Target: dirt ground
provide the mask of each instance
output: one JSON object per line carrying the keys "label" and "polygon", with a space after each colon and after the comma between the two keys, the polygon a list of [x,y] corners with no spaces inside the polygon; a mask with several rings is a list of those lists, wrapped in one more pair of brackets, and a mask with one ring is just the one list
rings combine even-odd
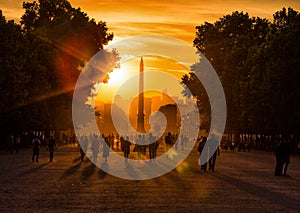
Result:
{"label": "dirt ground", "polygon": [[274,154],[259,151],[241,152],[222,151],[217,161],[216,173],[200,171],[198,164],[198,154],[195,148],[185,161],[176,169],[158,178],[140,181],[126,180],[109,175],[98,168],[87,159],[82,164],[77,147],[61,147],[55,152],[54,162],[50,164],[47,149],[42,147],[39,162],[31,162],[31,149],[22,150],[17,154],[9,154],[4,151],[0,152],[0,212],[300,212],[300,156],[291,156],[291,162],[288,172],[289,177],[274,177],[275,159]]}

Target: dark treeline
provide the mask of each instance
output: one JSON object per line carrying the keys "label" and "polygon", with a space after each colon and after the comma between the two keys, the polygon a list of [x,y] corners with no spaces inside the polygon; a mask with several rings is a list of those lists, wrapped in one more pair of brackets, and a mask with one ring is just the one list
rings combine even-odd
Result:
{"label": "dark treeline", "polygon": [[72,95],[75,84],[79,74],[85,62],[89,60],[93,55],[113,38],[113,34],[109,33],[105,22],[97,22],[79,9],[73,8],[67,0],[40,0],[32,3],[26,2],[23,3],[24,14],[22,15],[20,24],[17,24],[13,21],[7,21],[0,10],[0,118],[1,145],[6,142],[8,133],[11,132],[22,134],[22,131],[37,130],[57,130],[72,128],[71,111]]}
{"label": "dark treeline", "polygon": [[[290,8],[284,8],[275,13],[272,21],[255,17],[249,17],[248,13],[240,12],[234,12],[230,15],[224,16],[214,23],[205,23],[196,27],[196,37],[194,40],[194,46],[205,55],[215,69],[223,85],[227,103],[227,116],[226,133],[241,134],[280,135],[295,135],[294,140],[299,140],[300,118],[300,89],[299,85],[300,79],[300,14],[296,11]],[[192,72],[181,79],[198,99],[198,104],[202,113],[208,112],[203,120],[204,127],[208,128],[210,123],[210,105],[206,94],[204,90],[199,88],[199,83],[192,70]]]}

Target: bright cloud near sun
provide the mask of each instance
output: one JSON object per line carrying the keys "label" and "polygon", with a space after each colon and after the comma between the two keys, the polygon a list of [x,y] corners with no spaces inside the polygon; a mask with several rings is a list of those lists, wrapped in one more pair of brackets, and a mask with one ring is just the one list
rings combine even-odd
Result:
{"label": "bright cloud near sun", "polygon": [[[112,102],[115,95],[119,95],[118,90],[122,85],[126,83],[126,81],[135,76],[139,73],[139,64],[141,59],[140,57],[136,57],[128,60],[120,65],[120,69],[116,69],[109,74],[109,78],[108,83],[104,84],[102,83],[99,88],[98,93],[97,100],[104,102]],[[183,75],[189,73],[189,68],[184,66],[177,62],[169,59],[156,56],[144,56],[143,58],[145,67],[144,70],[145,73],[152,71],[168,73],[178,79],[178,82]],[[171,82],[166,81],[163,79],[147,79],[145,76],[145,86],[155,84],[163,84],[165,88],[172,88]],[[182,90],[177,90],[173,92],[179,96],[180,96]],[[134,97],[122,97],[128,100]],[[138,82],[135,83],[138,84]]]}
{"label": "bright cloud near sun", "polygon": [[112,87],[117,87],[125,82],[128,77],[127,74],[128,76],[128,71],[126,69],[125,65],[124,65],[117,69],[114,69],[109,75],[109,81],[108,85]]}

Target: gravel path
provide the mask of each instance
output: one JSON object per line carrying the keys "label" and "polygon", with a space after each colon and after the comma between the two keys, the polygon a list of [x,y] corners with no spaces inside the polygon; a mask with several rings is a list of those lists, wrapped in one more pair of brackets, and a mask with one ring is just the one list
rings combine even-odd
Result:
{"label": "gravel path", "polygon": [[54,163],[48,163],[48,154],[44,148],[41,151],[41,156],[39,162],[31,162],[31,150],[21,150],[19,154],[9,154],[5,152],[0,152],[0,198],[0,212],[300,212],[300,156],[292,156],[290,166],[288,170],[289,177],[274,177],[275,158],[273,154],[255,151],[251,152],[222,152],[217,161],[216,172],[201,172],[197,164],[198,158],[197,150],[193,150],[186,160],[176,169],[163,176],[153,179],[140,181],[124,180],[105,173],[88,160],[81,164],[78,150],[73,147],[61,147],[55,152]]}

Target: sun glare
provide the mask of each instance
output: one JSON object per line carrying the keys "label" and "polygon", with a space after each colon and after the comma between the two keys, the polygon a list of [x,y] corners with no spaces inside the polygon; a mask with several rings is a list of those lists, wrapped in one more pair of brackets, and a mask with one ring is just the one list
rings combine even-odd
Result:
{"label": "sun glare", "polygon": [[123,66],[119,67],[121,68],[115,69],[114,70],[114,71],[110,73],[109,72],[109,76],[108,85],[111,86],[118,86],[122,85],[122,83],[126,81],[128,77],[126,71],[127,71],[125,67]]}
{"label": "sun glare", "polygon": [[[109,74],[109,78],[107,83],[101,83],[98,93],[97,97],[97,101],[108,103],[111,103],[113,100],[115,95],[119,95],[118,90],[123,85],[131,78],[139,73],[140,63],[140,57],[137,57],[124,62],[123,62],[119,68],[114,70]],[[171,59],[155,56],[144,56],[144,70],[146,74],[149,71],[164,72],[174,76],[180,80],[183,75],[189,72],[189,69],[183,65]],[[145,87],[150,87],[156,84],[163,84],[167,88],[173,88],[171,82],[169,82],[164,79],[145,79]],[[177,90],[180,88],[173,91],[169,90],[168,92],[179,97],[181,94],[181,90]],[[158,95],[152,92],[144,95],[147,96],[153,96]],[[123,99],[129,100],[135,97],[125,97],[124,95]]]}

